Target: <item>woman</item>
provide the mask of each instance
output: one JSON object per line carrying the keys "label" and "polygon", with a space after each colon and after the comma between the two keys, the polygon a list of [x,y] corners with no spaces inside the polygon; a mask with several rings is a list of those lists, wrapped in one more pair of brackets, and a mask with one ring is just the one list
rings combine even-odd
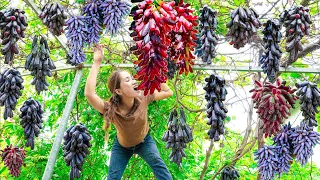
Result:
{"label": "woman", "polygon": [[161,84],[161,92],[156,91],[151,95],[144,96],[141,90],[137,90],[138,85],[135,79],[126,71],[117,71],[112,73],[108,81],[108,87],[112,94],[112,96],[108,102],[103,101],[95,92],[96,86],[96,80],[103,57],[103,45],[97,45],[94,49],[94,61],[87,80],[85,88],[85,95],[89,103],[104,116],[105,121],[106,141],[108,141],[108,132],[107,132],[111,122],[114,124],[117,130],[117,135],[111,151],[111,156],[108,175],[108,179],[121,179],[121,178],[130,158],[133,154],[137,154],[145,160],[151,168],[156,178],[163,180],[170,180],[172,178],[164,162],[161,158],[155,143],[149,133],[149,126],[147,120],[147,111],[148,105],[151,101],[164,99],[170,97],[173,93],[172,91],[165,83]]}

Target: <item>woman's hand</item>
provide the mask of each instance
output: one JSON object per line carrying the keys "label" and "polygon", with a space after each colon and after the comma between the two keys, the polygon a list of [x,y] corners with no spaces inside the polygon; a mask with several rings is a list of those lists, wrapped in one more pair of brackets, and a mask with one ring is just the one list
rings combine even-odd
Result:
{"label": "woman's hand", "polygon": [[160,87],[161,89],[161,90],[159,93],[156,89],[154,92],[154,99],[155,101],[165,99],[173,95],[173,91],[170,88],[166,83],[161,83]]}
{"label": "woman's hand", "polygon": [[102,60],[104,56],[104,50],[103,52],[104,46],[104,45],[97,44],[93,49],[94,53],[94,62],[97,63],[101,64]]}

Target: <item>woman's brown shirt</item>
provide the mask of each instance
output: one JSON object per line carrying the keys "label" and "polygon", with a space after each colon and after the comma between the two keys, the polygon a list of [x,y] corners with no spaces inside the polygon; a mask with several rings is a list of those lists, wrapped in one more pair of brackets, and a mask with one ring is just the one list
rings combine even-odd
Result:
{"label": "woman's brown shirt", "polygon": [[[113,123],[117,130],[117,137],[120,144],[124,147],[131,147],[136,145],[140,143],[144,138],[148,132],[149,131],[148,116],[147,112],[148,110],[148,104],[154,100],[154,93],[153,95],[149,95],[145,96],[143,95],[139,97],[134,99],[134,104],[131,111],[128,115],[125,115],[121,114],[120,110],[116,109],[114,118],[112,118],[111,123]],[[109,102],[105,102],[105,112],[108,108],[108,106],[110,106]],[[104,113],[104,117],[105,117],[106,113]]]}

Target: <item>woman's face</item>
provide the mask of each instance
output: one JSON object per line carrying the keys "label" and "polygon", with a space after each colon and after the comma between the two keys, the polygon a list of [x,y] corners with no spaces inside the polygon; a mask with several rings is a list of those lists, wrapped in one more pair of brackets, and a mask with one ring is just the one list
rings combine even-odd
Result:
{"label": "woman's face", "polygon": [[131,74],[126,71],[121,71],[120,74],[120,94],[122,97],[124,96],[132,98],[139,97],[141,95],[141,91],[136,89],[138,88],[138,84]]}

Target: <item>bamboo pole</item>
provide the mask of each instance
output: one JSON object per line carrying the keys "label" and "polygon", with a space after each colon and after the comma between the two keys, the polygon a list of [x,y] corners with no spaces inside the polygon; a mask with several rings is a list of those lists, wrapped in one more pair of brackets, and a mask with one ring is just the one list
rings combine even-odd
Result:
{"label": "bamboo pole", "polygon": [[60,147],[65,130],[66,132],[66,127],[68,122],[69,116],[72,110],[74,101],[76,96],[83,72],[83,70],[77,70],[71,89],[64,109],[63,114],[60,120],[60,124],[51,150],[50,153],[42,179],[43,180],[50,180],[52,176],[54,167]]}

